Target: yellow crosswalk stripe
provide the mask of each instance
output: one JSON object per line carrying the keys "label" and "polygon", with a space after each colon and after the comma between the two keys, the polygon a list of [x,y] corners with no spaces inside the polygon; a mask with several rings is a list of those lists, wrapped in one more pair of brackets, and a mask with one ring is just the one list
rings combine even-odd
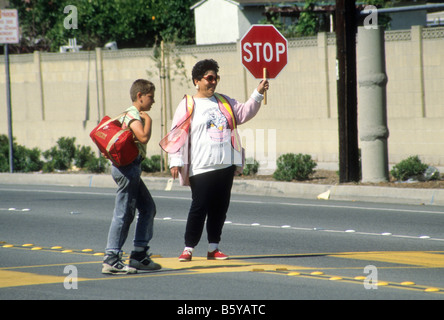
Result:
{"label": "yellow crosswalk stripe", "polygon": [[349,252],[347,253],[333,254],[329,256],[340,258],[374,261],[392,263],[409,265],[433,268],[440,268],[444,267],[444,254],[441,252],[403,251],[396,252],[390,251],[382,251],[378,252]]}

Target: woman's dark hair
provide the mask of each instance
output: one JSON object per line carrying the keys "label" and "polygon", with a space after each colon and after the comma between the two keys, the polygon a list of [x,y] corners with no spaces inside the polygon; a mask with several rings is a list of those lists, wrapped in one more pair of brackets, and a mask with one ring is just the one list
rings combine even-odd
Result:
{"label": "woman's dark hair", "polygon": [[192,70],[192,79],[193,85],[195,85],[194,80],[201,80],[205,73],[211,70],[217,73],[218,73],[219,69],[218,63],[215,60],[211,59],[207,59],[199,61],[195,64]]}

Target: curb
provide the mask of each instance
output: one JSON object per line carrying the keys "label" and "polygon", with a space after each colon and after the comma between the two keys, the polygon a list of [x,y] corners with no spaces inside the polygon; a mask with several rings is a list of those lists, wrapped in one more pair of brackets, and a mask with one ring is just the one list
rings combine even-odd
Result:
{"label": "curb", "polygon": [[[336,200],[409,204],[426,205],[444,205],[444,189],[425,189],[345,185],[328,185],[288,182],[253,180],[241,180],[235,179],[233,184],[232,193],[262,196],[291,197],[307,199]],[[50,173],[46,174],[36,173],[0,173],[0,184],[50,185],[82,187],[114,188],[115,184],[110,174],[78,174]],[[169,178],[153,177],[142,177],[144,181],[150,190],[165,190],[168,183]],[[172,185],[171,190],[189,190],[189,187],[180,186],[177,178]]]}
{"label": "curb", "polygon": [[235,181],[233,187],[233,193],[250,194],[268,196],[292,197],[308,199],[331,200],[356,201],[406,204],[429,205],[444,205],[444,189],[429,189],[407,188],[384,187],[372,186],[346,185],[328,185],[288,182],[266,181],[253,180],[249,181]]}

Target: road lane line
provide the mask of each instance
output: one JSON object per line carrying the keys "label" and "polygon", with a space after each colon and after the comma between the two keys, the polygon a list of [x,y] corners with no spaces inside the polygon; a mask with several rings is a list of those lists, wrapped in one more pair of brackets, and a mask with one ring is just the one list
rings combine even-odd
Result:
{"label": "road lane line", "polygon": [[[230,203],[243,203],[247,204],[270,205],[292,206],[305,207],[327,208],[340,209],[347,209],[371,211],[405,212],[406,213],[419,213],[440,214],[444,214],[444,211],[422,210],[387,208],[367,206],[355,206],[332,204],[310,203],[275,202],[269,202],[253,200],[241,200],[231,199]],[[30,189],[8,188],[0,188],[0,191],[26,192],[47,193],[74,194],[108,196],[115,197],[115,192],[96,192],[92,191],[84,192],[86,191],[48,190]],[[191,201],[190,195],[186,197],[178,196],[173,196],[153,195],[153,198]]]}
{"label": "road lane line", "polygon": [[[309,266],[302,266],[257,262],[252,262],[251,259],[294,257],[308,257],[325,256],[355,260],[380,261],[391,263],[404,264],[429,268],[444,268],[444,251],[415,252],[391,251],[393,252],[353,252],[331,253],[286,254],[239,256],[232,256],[231,259],[222,261],[208,260],[204,257],[194,257],[192,261],[187,263],[179,262],[177,258],[159,258],[155,260],[163,266],[162,272],[143,272],[133,275],[118,275],[96,278],[78,278],[77,281],[93,281],[143,277],[193,275],[216,273],[239,272],[252,272],[300,277],[322,280],[333,280],[337,283],[345,282],[358,284],[362,285],[366,277],[350,277],[339,275],[325,274],[323,270],[334,269],[338,270],[355,269],[347,267],[338,267],[320,268]],[[6,267],[0,268],[0,288],[47,284],[61,284],[65,282],[66,276],[39,274],[29,272],[17,271],[17,269],[26,269],[52,267],[56,266],[88,264],[100,264],[102,261],[91,261],[87,262],[79,262],[43,265]],[[437,286],[430,286],[418,285],[412,281],[405,281],[401,283],[385,281],[379,281],[377,285],[389,288],[421,291],[425,293],[431,293],[444,294],[444,289]],[[21,247],[22,250],[32,250],[33,247]],[[19,247],[10,247],[14,249]],[[83,251],[79,249],[74,251]],[[391,267],[383,267],[386,269]]]}

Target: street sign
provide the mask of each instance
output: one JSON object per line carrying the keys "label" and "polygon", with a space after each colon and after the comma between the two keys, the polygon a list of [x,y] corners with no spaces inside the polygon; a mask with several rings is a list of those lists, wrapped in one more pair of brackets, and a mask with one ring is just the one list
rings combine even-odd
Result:
{"label": "street sign", "polygon": [[18,14],[16,9],[4,9],[0,11],[0,44],[8,44],[19,43],[19,33]]}
{"label": "street sign", "polygon": [[16,9],[4,9],[0,11],[0,44],[4,44],[5,60],[6,89],[6,98],[7,112],[8,126],[9,148],[9,161],[10,173],[14,172],[13,159],[13,143],[12,122],[11,99],[10,79],[9,60],[9,53],[8,44],[15,44],[20,42],[19,33],[18,14]]}
{"label": "street sign", "polygon": [[276,78],[281,71],[287,64],[287,39],[272,25],[253,25],[241,39],[241,61],[244,66],[255,78],[260,79],[265,78],[264,74],[264,70],[266,70],[266,78],[272,79]]}

